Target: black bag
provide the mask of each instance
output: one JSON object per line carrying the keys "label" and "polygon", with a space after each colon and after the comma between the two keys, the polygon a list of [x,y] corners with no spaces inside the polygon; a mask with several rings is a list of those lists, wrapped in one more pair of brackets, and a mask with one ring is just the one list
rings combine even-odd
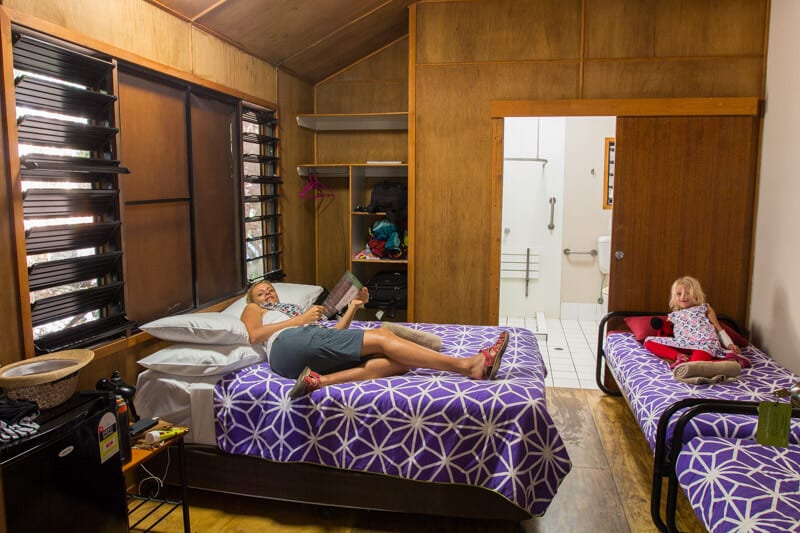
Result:
{"label": "black bag", "polygon": [[366,209],[370,212],[384,212],[403,215],[407,209],[407,195],[408,197],[407,185],[403,183],[386,181],[375,184],[372,191],[370,202]]}
{"label": "black bag", "polygon": [[392,318],[396,309],[405,309],[407,306],[407,282],[406,273],[401,271],[384,271],[376,274],[366,285],[369,291],[370,297],[365,307],[383,309],[388,311],[388,315]]}

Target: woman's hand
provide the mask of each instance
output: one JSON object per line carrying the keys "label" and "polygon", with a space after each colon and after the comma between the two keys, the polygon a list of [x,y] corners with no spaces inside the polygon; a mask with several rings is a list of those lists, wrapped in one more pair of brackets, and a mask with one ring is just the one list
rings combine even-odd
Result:
{"label": "woman's hand", "polygon": [[736,344],[732,343],[727,346],[728,350],[738,355],[740,355],[740,349]]}
{"label": "woman's hand", "polygon": [[320,320],[325,317],[324,312],[324,307],[320,305],[314,305],[302,315],[304,325],[305,324],[311,324]]}
{"label": "woman's hand", "polygon": [[369,292],[366,287],[362,287],[358,292],[351,302],[351,304],[356,308],[362,308],[369,300]]}

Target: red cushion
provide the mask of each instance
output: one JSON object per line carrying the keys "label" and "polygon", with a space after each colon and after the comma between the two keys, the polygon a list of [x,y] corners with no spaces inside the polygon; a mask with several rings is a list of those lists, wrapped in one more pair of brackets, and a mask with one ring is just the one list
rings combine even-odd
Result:
{"label": "red cushion", "polygon": [[[646,337],[650,336],[654,336],[658,334],[658,330],[652,327],[651,320],[655,316],[649,315],[645,316],[641,316],[625,317],[624,320],[631,331],[639,342],[643,342]],[[656,315],[665,322],[668,318],[664,315]]]}
{"label": "red cushion", "polygon": [[735,329],[724,322],[720,321],[720,323],[723,328],[728,334],[736,346],[741,347],[745,347],[750,344],[747,338],[746,338],[735,330]]}

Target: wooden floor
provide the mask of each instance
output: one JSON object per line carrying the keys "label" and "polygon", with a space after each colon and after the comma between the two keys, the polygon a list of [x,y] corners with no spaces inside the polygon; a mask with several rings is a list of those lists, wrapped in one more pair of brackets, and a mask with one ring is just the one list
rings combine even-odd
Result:
{"label": "wooden floor", "polygon": [[[200,533],[299,532],[489,532],[566,533],[570,532],[613,533],[657,532],[649,513],[652,464],[650,449],[623,399],[606,396],[597,390],[547,388],[549,408],[568,449],[573,466],[544,516],[517,523],[456,519],[341,509],[334,509],[194,491],[188,495],[191,506],[191,531]],[[688,533],[705,531],[681,493],[678,508],[678,527]],[[158,533],[184,532],[180,510],[169,515],[151,530]]]}

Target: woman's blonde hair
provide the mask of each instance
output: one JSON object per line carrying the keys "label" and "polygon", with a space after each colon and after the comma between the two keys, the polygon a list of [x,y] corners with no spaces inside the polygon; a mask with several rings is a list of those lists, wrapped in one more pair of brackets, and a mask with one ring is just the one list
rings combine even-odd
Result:
{"label": "woman's blonde hair", "polygon": [[267,284],[271,286],[273,285],[270,282],[265,280],[261,280],[253,283],[248,289],[246,295],[246,303],[253,303],[253,293],[256,287],[262,284]]}
{"label": "woman's blonde hair", "polygon": [[678,304],[676,298],[676,292],[679,286],[685,288],[693,298],[696,305],[698,305],[706,302],[706,296],[699,281],[695,278],[690,276],[683,276],[674,281],[671,288],[671,294],[669,304],[670,309],[674,311],[678,309]]}

